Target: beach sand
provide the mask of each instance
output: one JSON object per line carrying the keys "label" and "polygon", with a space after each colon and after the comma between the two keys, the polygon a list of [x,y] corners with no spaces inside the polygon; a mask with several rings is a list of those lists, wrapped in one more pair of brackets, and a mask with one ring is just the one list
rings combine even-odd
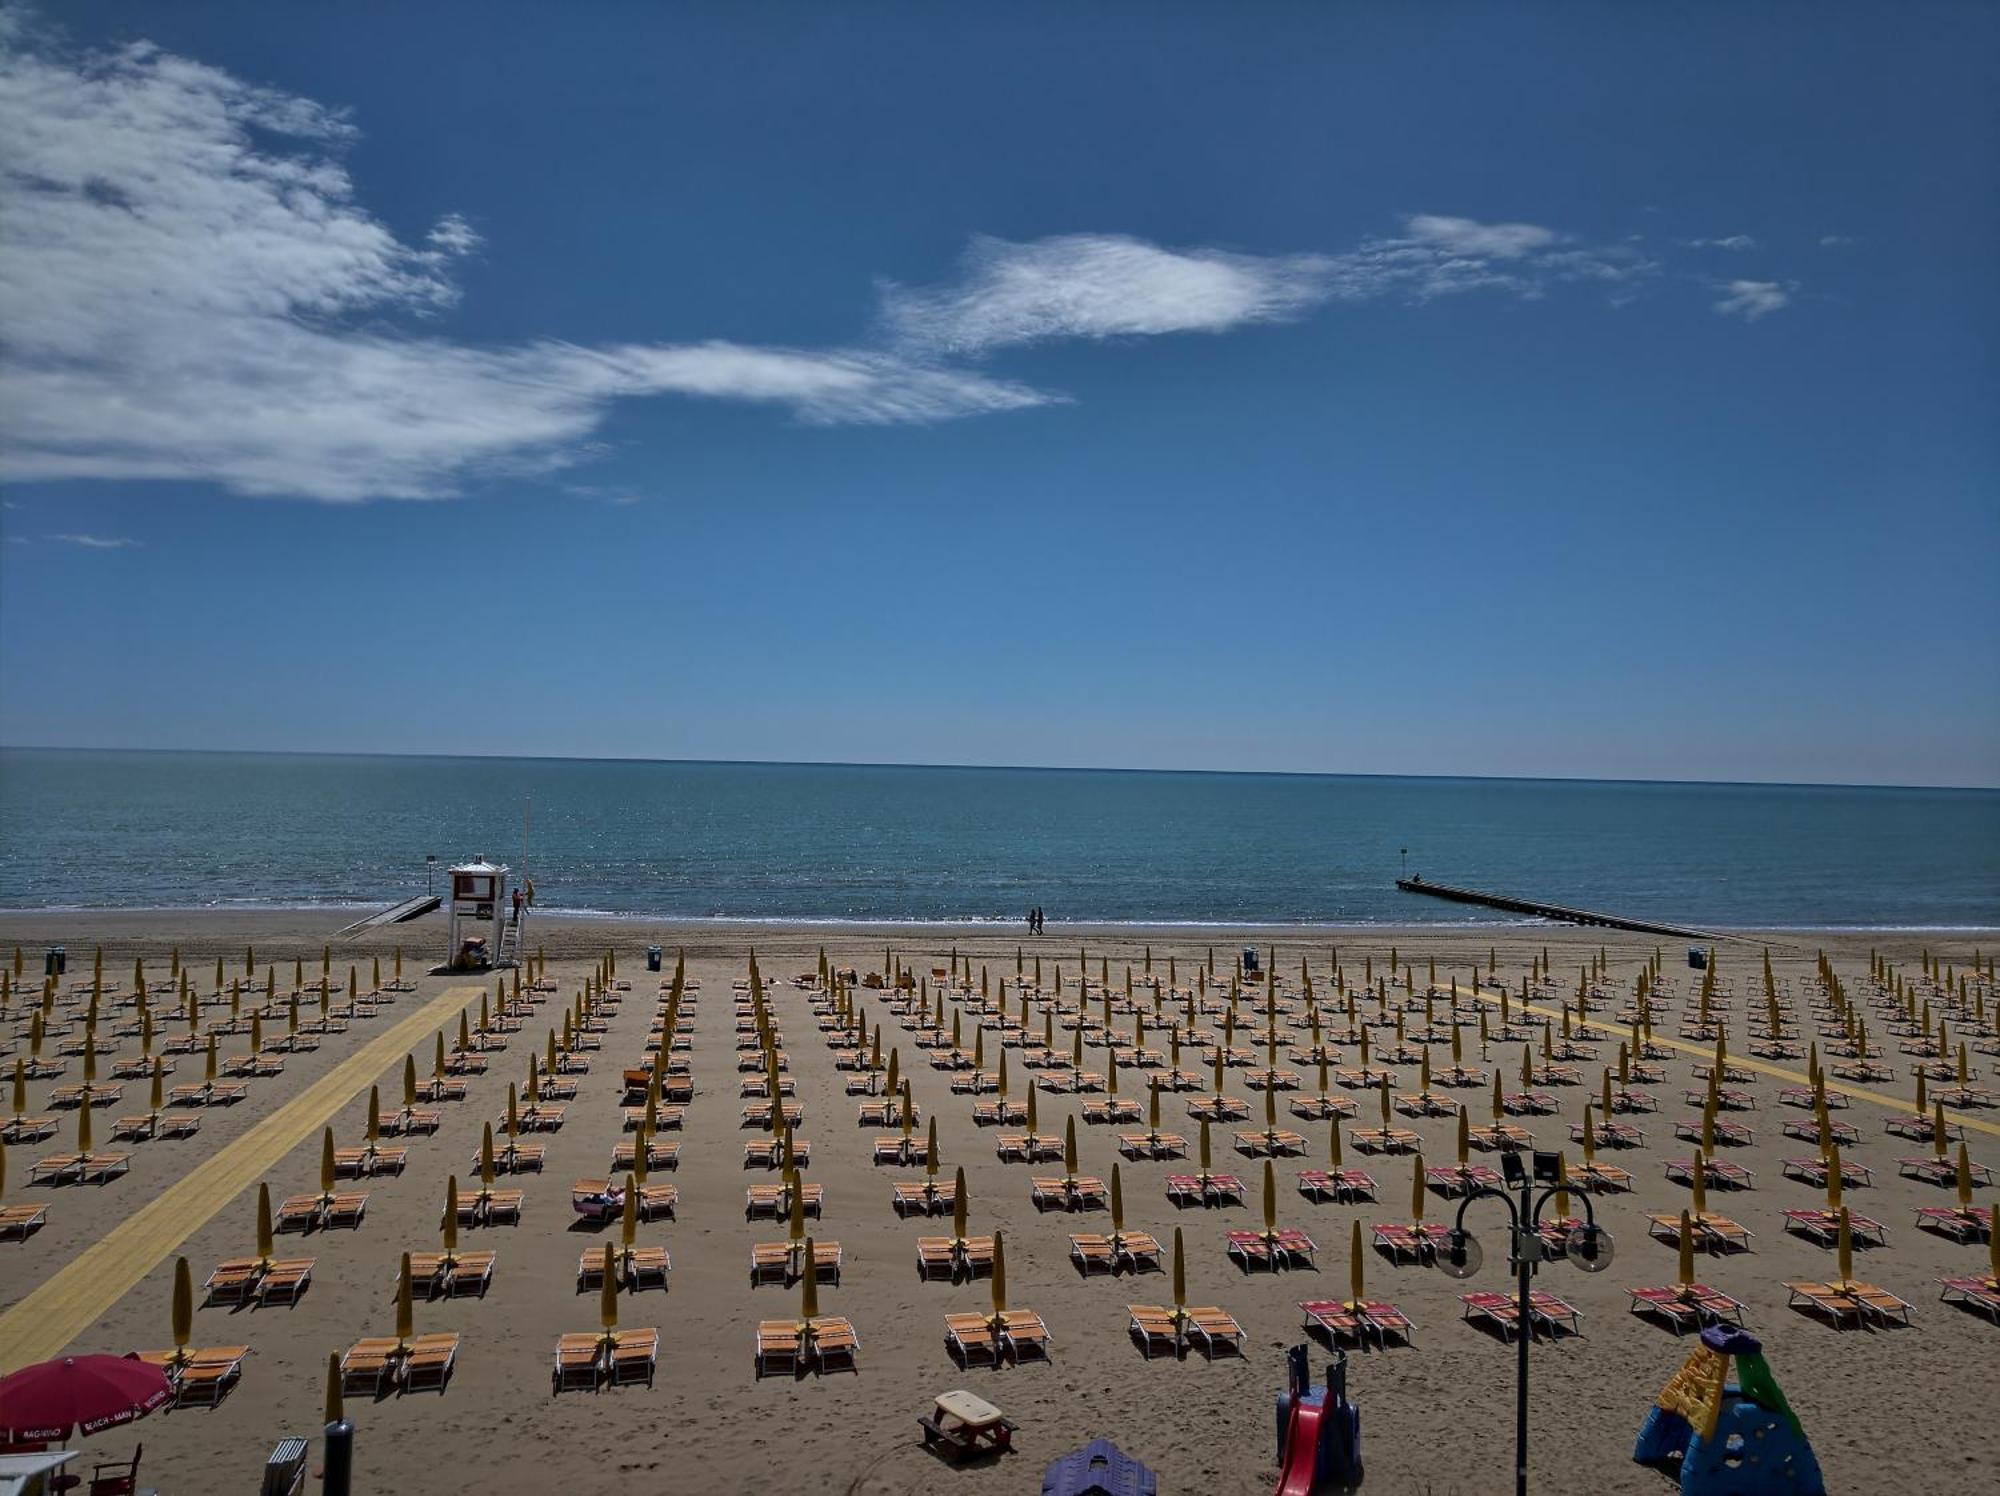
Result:
{"label": "beach sand", "polygon": [[[975,1232],[1005,1231],[1010,1305],[1040,1310],[1056,1336],[1050,1363],[959,1371],[943,1347],[944,1314],[987,1307],[987,1286],[919,1282],[913,1240],[941,1227],[894,1216],[889,1187],[922,1171],[880,1168],[793,974],[811,969],[822,943],[835,963],[879,970],[885,943],[926,973],[956,947],[1012,987],[1017,943],[1074,982],[1078,947],[1110,959],[1114,987],[1150,940],[1156,969],[1174,954],[1184,978],[1206,954],[1210,933],[1057,930],[1029,944],[1011,932],[688,927],[543,919],[532,929],[562,987],[429,1138],[413,1137],[404,1175],[373,1180],[361,1229],[281,1239],[281,1249],[318,1257],[313,1287],[296,1308],[198,1310],[193,1343],[251,1345],[242,1384],[217,1410],[178,1410],[81,1443],[87,1463],[145,1445],[143,1480],[167,1492],[250,1490],[278,1438],[319,1432],[327,1354],[392,1330],[398,1253],[435,1248],[447,1172],[469,1179],[480,1135],[596,956],[612,948],[631,987],[547,1154],[519,1225],[465,1233],[462,1246],[498,1248],[498,1269],[486,1298],[417,1305],[417,1330],[457,1329],[465,1339],[448,1391],[348,1402],[357,1430],[357,1490],[654,1491],[1016,1492],[1035,1489],[1048,1460],[1103,1435],[1156,1469],[1164,1492],[1266,1493],[1277,1478],[1272,1414],[1306,1299],[1347,1296],[1349,1224],[1409,1218],[1410,1161],[1360,1159],[1381,1185],[1375,1205],[1313,1205],[1295,1191],[1296,1170],[1325,1163],[1326,1123],[1302,1124],[1309,1156],[1278,1162],[1280,1224],[1305,1228],[1320,1244],[1319,1272],[1243,1275],[1225,1257],[1224,1231],[1259,1225],[1258,1165],[1229,1149],[1230,1126],[1216,1129],[1217,1164],[1251,1183],[1246,1208],[1176,1211],[1165,1198],[1166,1163],[1122,1163],[1127,1226],[1187,1240],[1189,1302],[1226,1307],[1247,1331],[1241,1358],[1144,1361],[1126,1334],[1126,1304],[1171,1302],[1165,1276],[1080,1279],[1067,1254],[1070,1231],[1109,1229],[1106,1216],[1037,1215],[1025,1166],[997,1162],[993,1136],[893,1020],[884,1031],[925,1115],[937,1117],[945,1168],[965,1167]],[[1937,1278],[1980,1270],[1984,1246],[1957,1246],[1913,1228],[1916,1207],[1950,1203],[1950,1191],[1898,1178],[1895,1158],[1928,1150],[1884,1133],[1885,1110],[1862,1102],[1839,1114],[1864,1136],[1846,1156],[1875,1170],[1849,1204],[1888,1225],[1889,1246],[1860,1254],[1856,1272],[1913,1303],[1913,1328],[1838,1332],[1787,1308],[1781,1280],[1831,1277],[1834,1254],[1785,1233],[1781,1210],[1819,1203],[1820,1191],[1785,1179],[1781,1160],[1814,1150],[1781,1135],[1780,1080],[1756,1075],[1755,1144],[1726,1154],[1755,1172],[1756,1188],[1709,1199],[1755,1232],[1754,1251],[1699,1262],[1700,1277],[1738,1297],[1835,1490],[1984,1488],[2000,1465],[2000,1429],[1989,1409],[2000,1327],[1938,1302]],[[1660,1493],[1669,1483],[1629,1461],[1638,1426],[1693,1344],[1628,1314],[1627,1287],[1672,1282],[1676,1252],[1646,1237],[1645,1211],[1679,1211],[1689,1193],[1665,1177],[1695,1058],[1668,1060],[1642,1151],[1601,1155],[1637,1176],[1633,1193],[1597,1199],[1618,1259],[1595,1277],[1558,1263],[1537,1279],[1582,1311],[1583,1335],[1534,1346],[1531,1465],[1536,1489]],[[656,1385],[550,1397],[548,1369],[558,1335],[597,1328],[598,1296],[573,1287],[579,1250],[615,1236],[577,1225],[568,1200],[571,1179],[604,1174],[620,1131],[620,1069],[638,1061],[657,998],[642,958],[647,943],[684,948],[700,990],[693,1062],[698,1091],[680,1134],[678,1215],[639,1234],[672,1250],[671,1290],[622,1297],[620,1322],[662,1331]],[[1460,1319],[1459,1292],[1508,1289],[1500,1205],[1483,1201],[1473,1216],[1487,1264],[1469,1285],[1370,1255],[1368,1288],[1415,1319],[1415,1346],[1351,1356],[1349,1391],[1362,1409],[1369,1489],[1394,1492],[1500,1492],[1513,1480],[1514,1350]],[[850,1317],[861,1337],[859,1374],[754,1380],[753,1325],[797,1313],[798,1291],[749,1284],[748,1247],[784,1228],[744,1219],[744,1186],[777,1177],[743,1170],[731,989],[754,943],[779,1018],[826,1207],[815,1233],[843,1246],[842,1282],[821,1292],[822,1312]],[[28,1165],[73,1138],[74,1113],[49,1143],[9,1149],[9,1201],[47,1203],[50,1224],[25,1244],[0,1243],[0,1314],[12,1309],[90,1244],[379,1033],[463,978],[421,976],[418,989],[260,1083],[241,1107],[204,1113],[197,1138],[137,1145],[130,1175],[104,1187],[29,1187]],[[174,944],[205,986],[219,952],[239,971],[246,942],[287,977],[295,954],[316,970],[322,942],[346,916],[293,912],[0,915],[0,951],[24,946],[32,982],[45,944],[67,944],[73,981],[102,942],[108,973],[128,980],[136,953],[159,975]],[[1503,929],[1289,932],[1277,938],[1279,973],[1294,981],[1303,955],[1324,992],[1331,946],[1350,975],[1399,953],[1462,979],[1497,945],[1500,979],[1512,989],[1544,946],[1566,988],[1601,945],[1622,991],[1658,942],[1606,932],[1511,926]],[[1020,1425],[1013,1457],[953,1470],[919,1448],[917,1418],[940,1392],[963,1385],[996,1403]],[[1923,945],[1963,969],[1986,937],[1786,934],[1772,939],[1779,979],[1796,985],[1823,946],[1858,996],[1872,945],[1914,974]],[[74,1352],[120,1352],[168,1345],[173,1252],[74,1340]],[[197,1277],[252,1246],[255,1187],[238,1195],[180,1245]],[[435,919],[335,945],[335,974],[402,944],[413,974],[444,945]],[[1759,972],[1756,942],[1722,945],[1721,978],[1737,996],[1731,1053],[1744,1054]],[[267,1174],[274,1197],[318,1187],[318,1131]],[[1563,1144],[1598,1073],[1589,1061],[1556,1118],[1522,1119],[1545,1145]],[[1117,1129],[1078,1125],[1082,1171],[1109,1177]],[[1454,1120],[1397,1121],[1421,1133],[1428,1162],[1453,1161]],[[339,1144],[361,1142],[367,1083],[332,1119]],[[1693,999],[1680,943],[1666,944],[1675,1018]],[[1910,1094],[1909,1062],[1885,1033],[1887,1093]],[[1058,1134],[1082,1098],[1043,1094],[1042,1129]],[[144,1109],[144,1083],[127,1083],[124,1103],[100,1111],[99,1148],[115,1114]],[[1974,1158],[2000,1168],[2000,1135],[1969,1129]],[[378,1075],[386,1110],[400,1097],[400,1057]],[[1496,1046],[1488,1065],[1514,1083],[1520,1049]],[[1183,1098],[1167,1097],[1162,1122],[1193,1137]],[[1260,1126],[1262,1099],[1235,1071],[1228,1082]],[[1244,941],[1214,932],[1219,971]],[[870,1024],[888,1017],[881,993],[862,993]],[[1473,1123],[1486,1121],[1487,1092],[1468,1091]]]}

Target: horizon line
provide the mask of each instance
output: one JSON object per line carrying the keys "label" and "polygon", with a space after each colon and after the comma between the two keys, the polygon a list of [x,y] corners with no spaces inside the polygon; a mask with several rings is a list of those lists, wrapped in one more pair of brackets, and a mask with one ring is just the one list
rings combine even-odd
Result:
{"label": "horizon line", "polygon": [[892,768],[1039,773],[1096,773],[1316,779],[1358,779],[1540,784],[1580,784],[1733,788],[1899,790],[1984,794],[2000,792],[2000,784],[1949,785],[1828,780],[1683,779],[1622,776],[1496,774],[1260,769],[1169,768],[1124,765],[943,763],[901,761],[686,758],[603,755],[469,753],[281,748],[185,748],[0,743],[0,752],[91,753],[144,755],[235,756],[302,758],[465,760],[484,762],[647,764],[710,767],[822,768],[882,769]]}

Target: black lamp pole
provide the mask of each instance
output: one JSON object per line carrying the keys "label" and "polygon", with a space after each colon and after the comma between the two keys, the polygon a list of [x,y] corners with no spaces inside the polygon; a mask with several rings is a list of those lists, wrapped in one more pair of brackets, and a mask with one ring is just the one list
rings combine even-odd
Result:
{"label": "black lamp pole", "polygon": [[[1593,1264],[1600,1244],[1609,1252],[1608,1235],[1597,1228],[1590,1194],[1564,1182],[1550,1183],[1536,1196],[1534,1176],[1520,1166],[1518,1154],[1507,1155],[1509,1180],[1519,1174],[1520,1198],[1518,1203],[1506,1191],[1485,1185],[1473,1186],[1461,1201],[1447,1251],[1448,1263],[1464,1267],[1469,1236],[1464,1229],[1465,1212],[1475,1198],[1490,1197],[1500,1200],[1509,1211],[1511,1264],[1517,1269],[1516,1334],[1518,1339],[1515,1496],[1527,1496],[1529,1428],[1529,1348],[1532,1335],[1532,1278],[1546,1251],[1538,1233],[1543,1208],[1558,1194],[1574,1192],[1584,1205],[1585,1225],[1575,1235],[1585,1241]],[[1555,1155],[1547,1155],[1549,1171],[1553,1173]]]}

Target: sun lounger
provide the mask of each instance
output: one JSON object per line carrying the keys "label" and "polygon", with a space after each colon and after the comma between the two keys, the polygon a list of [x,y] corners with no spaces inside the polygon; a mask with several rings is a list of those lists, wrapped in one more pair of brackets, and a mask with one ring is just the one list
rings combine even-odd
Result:
{"label": "sun lounger", "polygon": [[0,1130],[0,1141],[16,1145],[45,1141],[58,1130],[59,1122],[52,1116],[25,1115],[11,1119]]}
{"label": "sun lounger", "polygon": [[[1704,1213],[1691,1222],[1695,1234],[1697,1247],[1705,1251],[1731,1251],[1748,1250],[1753,1234],[1739,1223],[1713,1213]],[[1679,1216],[1674,1214],[1650,1214],[1648,1233],[1656,1239],[1678,1246],[1680,1239]]]}
{"label": "sun lounger", "polygon": [[811,1364],[820,1372],[841,1369],[856,1370],[859,1345],[858,1335],[849,1319],[839,1316],[822,1316],[808,1322],[806,1350]]}
{"label": "sun lounger", "polygon": [[600,1334],[585,1333],[581,1334],[565,1334],[559,1337],[552,1370],[552,1395],[571,1390],[595,1390],[604,1368],[605,1341]]}
{"label": "sun lounger", "polygon": [[[1830,1246],[1838,1239],[1840,1212],[1823,1208],[1798,1208],[1784,1210],[1785,1228],[1810,1239],[1822,1246]],[[1886,1244],[1886,1228],[1878,1220],[1849,1212],[1850,1239],[1856,1244],[1878,1246]]]}
{"label": "sun lounger", "polygon": [[256,1285],[257,1301],[260,1307],[280,1303],[294,1306],[310,1286],[316,1258],[278,1260],[272,1262]]}
{"label": "sun lounger", "polygon": [[935,1279],[955,1279],[958,1275],[960,1260],[956,1243],[949,1237],[919,1237],[916,1242],[919,1277],[927,1281]]}
{"label": "sun lounger", "polygon": [[355,1191],[351,1192],[335,1192],[326,1206],[324,1224],[328,1228],[357,1229],[364,1217],[369,1196],[367,1192]]}
{"label": "sun lounger", "polygon": [[644,1385],[650,1387],[654,1383],[660,1335],[657,1328],[613,1330],[608,1351],[608,1379],[611,1385]]}
{"label": "sun lounger", "polygon": [[156,1119],[151,1113],[119,1117],[112,1126],[111,1135],[114,1141],[142,1142],[152,1138],[156,1127]]}
{"label": "sun lounger", "polygon": [[1872,1285],[1852,1282],[1838,1284],[1786,1282],[1784,1286],[1790,1295],[1789,1306],[1826,1320],[1837,1328],[1843,1328],[1851,1320],[1857,1327],[1871,1323],[1908,1325],[1911,1305],[1894,1295]]}
{"label": "sun lounger", "polygon": [[1298,1187],[1301,1193],[1316,1203],[1331,1201],[1345,1203],[1360,1199],[1373,1200],[1377,1186],[1370,1175],[1360,1169],[1322,1170],[1301,1170],[1297,1176]]}
{"label": "sun lounger", "polygon": [[1411,1130],[1389,1127],[1355,1128],[1349,1135],[1351,1144],[1363,1153],[1403,1154],[1415,1151],[1421,1143],[1418,1134]]}
{"label": "sun lounger", "polygon": [[1706,1285],[1696,1284],[1629,1289],[1632,1313],[1659,1319],[1678,1336],[1689,1329],[1698,1330],[1712,1323],[1727,1321],[1741,1325],[1743,1306],[1739,1300]]}
{"label": "sun lounger", "polygon": [[1148,1360],[1157,1352],[1178,1356],[1182,1342],[1182,1324],[1172,1311],[1159,1306],[1129,1305],[1128,1309],[1130,1333]]}
{"label": "sun lounger", "polygon": [[[1711,1156],[1706,1161],[1705,1173],[1707,1185],[1739,1189],[1754,1188],[1754,1175],[1741,1165],[1729,1160]],[[1691,1185],[1698,1160],[1690,1158],[1677,1158],[1664,1161],[1667,1178],[1679,1183]]]}
{"label": "sun lounger", "polygon": [[770,1320],[760,1322],[756,1330],[755,1349],[755,1374],[757,1378],[779,1373],[796,1374],[801,1365],[801,1341],[798,1322],[794,1320]]}
{"label": "sun lounger", "polygon": [[1000,1357],[1001,1343],[996,1326],[984,1315],[968,1313],[946,1315],[946,1339],[948,1348],[963,1366],[982,1361],[996,1366]]}
{"label": "sun lounger", "polygon": [[206,1304],[240,1304],[253,1297],[265,1267],[258,1258],[227,1259],[217,1266],[204,1282]]}
{"label": "sun lounger", "polygon": [[250,1352],[247,1345],[198,1349],[180,1369],[176,1377],[174,1407],[198,1406],[217,1407],[240,1380],[242,1359]]}
{"label": "sun lounger", "polygon": [[1013,1309],[1000,1314],[998,1332],[1001,1348],[1017,1361],[1032,1357],[1049,1358],[1052,1336],[1041,1316],[1034,1311]]}
{"label": "sun lounger", "polygon": [[406,1135],[418,1133],[429,1135],[436,1133],[441,1125],[442,1113],[434,1108],[411,1108],[402,1109],[383,1120],[383,1130],[391,1134]]}
{"label": "sun lounger", "polygon": [[1183,1333],[1189,1343],[1199,1346],[1207,1359],[1212,1360],[1220,1349],[1240,1353],[1244,1333],[1237,1321],[1222,1309],[1212,1306],[1195,1306],[1183,1311]]}
{"label": "sun lounger", "polygon": [[750,1249],[750,1270],[752,1283],[787,1283],[791,1281],[793,1264],[797,1259],[790,1242],[773,1243],[753,1243]]}
{"label": "sun lounger", "polygon": [[460,1345],[460,1337],[455,1331],[420,1335],[411,1339],[402,1371],[402,1387],[405,1392],[432,1390],[442,1393],[449,1381]]}
{"label": "sun lounger", "polygon": [[1182,1158],[1187,1154],[1188,1144],[1185,1137],[1171,1133],[1129,1133],[1119,1136],[1119,1150],[1127,1159],[1144,1159],[1161,1160]]}
{"label": "sun lounger", "polygon": [[1373,1245],[1398,1265],[1407,1260],[1415,1264],[1432,1260],[1439,1245],[1449,1237],[1451,1229],[1442,1223],[1425,1221],[1421,1223],[1376,1223],[1371,1228]]}
{"label": "sun lounger", "polygon": [[[1503,1340],[1511,1340],[1519,1331],[1519,1306],[1516,1296],[1495,1292],[1474,1292],[1459,1295],[1467,1322],[1488,1324],[1497,1330]],[[1531,1330],[1546,1330],[1553,1338],[1565,1333],[1581,1334],[1579,1313],[1572,1305],[1553,1293],[1534,1289],[1530,1297],[1529,1313]]]}
{"label": "sun lounger", "polygon": [[1991,1207],[1926,1206],[1917,1208],[1917,1223],[1919,1228],[1948,1238],[1961,1244],[1983,1241],[1991,1235],[1993,1228],[1993,1211]]}
{"label": "sun lounger", "polygon": [[458,1252],[451,1264],[444,1289],[452,1297],[475,1296],[483,1299],[491,1282],[497,1260],[497,1252],[490,1250]]}
{"label": "sun lounger", "polygon": [[309,1231],[320,1224],[326,1201],[320,1195],[299,1195],[286,1198],[277,1207],[274,1225],[276,1231]]}
{"label": "sun lounger", "polygon": [[1984,1314],[2000,1325],[2000,1281],[1978,1277],[1957,1277],[1939,1280],[1942,1284],[1941,1301],[1958,1304],[1972,1311]]}
{"label": "sun lounger", "polygon": [[0,1241],[13,1237],[24,1242],[47,1222],[47,1207],[38,1205],[20,1205],[16,1206],[0,1206]]}
{"label": "sun lounger", "polygon": [[480,1190],[473,1198],[478,1206],[477,1220],[479,1224],[489,1225],[503,1223],[513,1224],[518,1222],[524,1204],[525,1192],[519,1189]]}

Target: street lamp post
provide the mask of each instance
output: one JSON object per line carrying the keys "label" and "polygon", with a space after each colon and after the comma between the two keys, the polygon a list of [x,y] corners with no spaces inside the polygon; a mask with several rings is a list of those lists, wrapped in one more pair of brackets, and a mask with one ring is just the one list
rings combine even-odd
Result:
{"label": "street lamp post", "polygon": [[1531,1174],[1517,1151],[1509,1151],[1502,1160],[1506,1183],[1519,1189],[1518,1202],[1505,1190],[1483,1185],[1472,1187],[1461,1201],[1453,1229],[1438,1264],[1450,1276],[1464,1280],[1477,1272],[1484,1254],[1463,1224],[1471,1201],[1483,1196],[1498,1199],[1508,1208],[1510,1223],[1510,1263],[1517,1271],[1516,1331],[1518,1344],[1515,1496],[1528,1496],[1529,1350],[1532,1337],[1532,1277],[1550,1250],[1539,1234],[1542,1210],[1559,1194],[1575,1192],[1584,1204],[1584,1223],[1570,1232],[1563,1251],[1583,1271],[1596,1272],[1608,1267],[1614,1251],[1610,1233],[1596,1223],[1591,1196],[1560,1180],[1560,1154],[1536,1150]]}

